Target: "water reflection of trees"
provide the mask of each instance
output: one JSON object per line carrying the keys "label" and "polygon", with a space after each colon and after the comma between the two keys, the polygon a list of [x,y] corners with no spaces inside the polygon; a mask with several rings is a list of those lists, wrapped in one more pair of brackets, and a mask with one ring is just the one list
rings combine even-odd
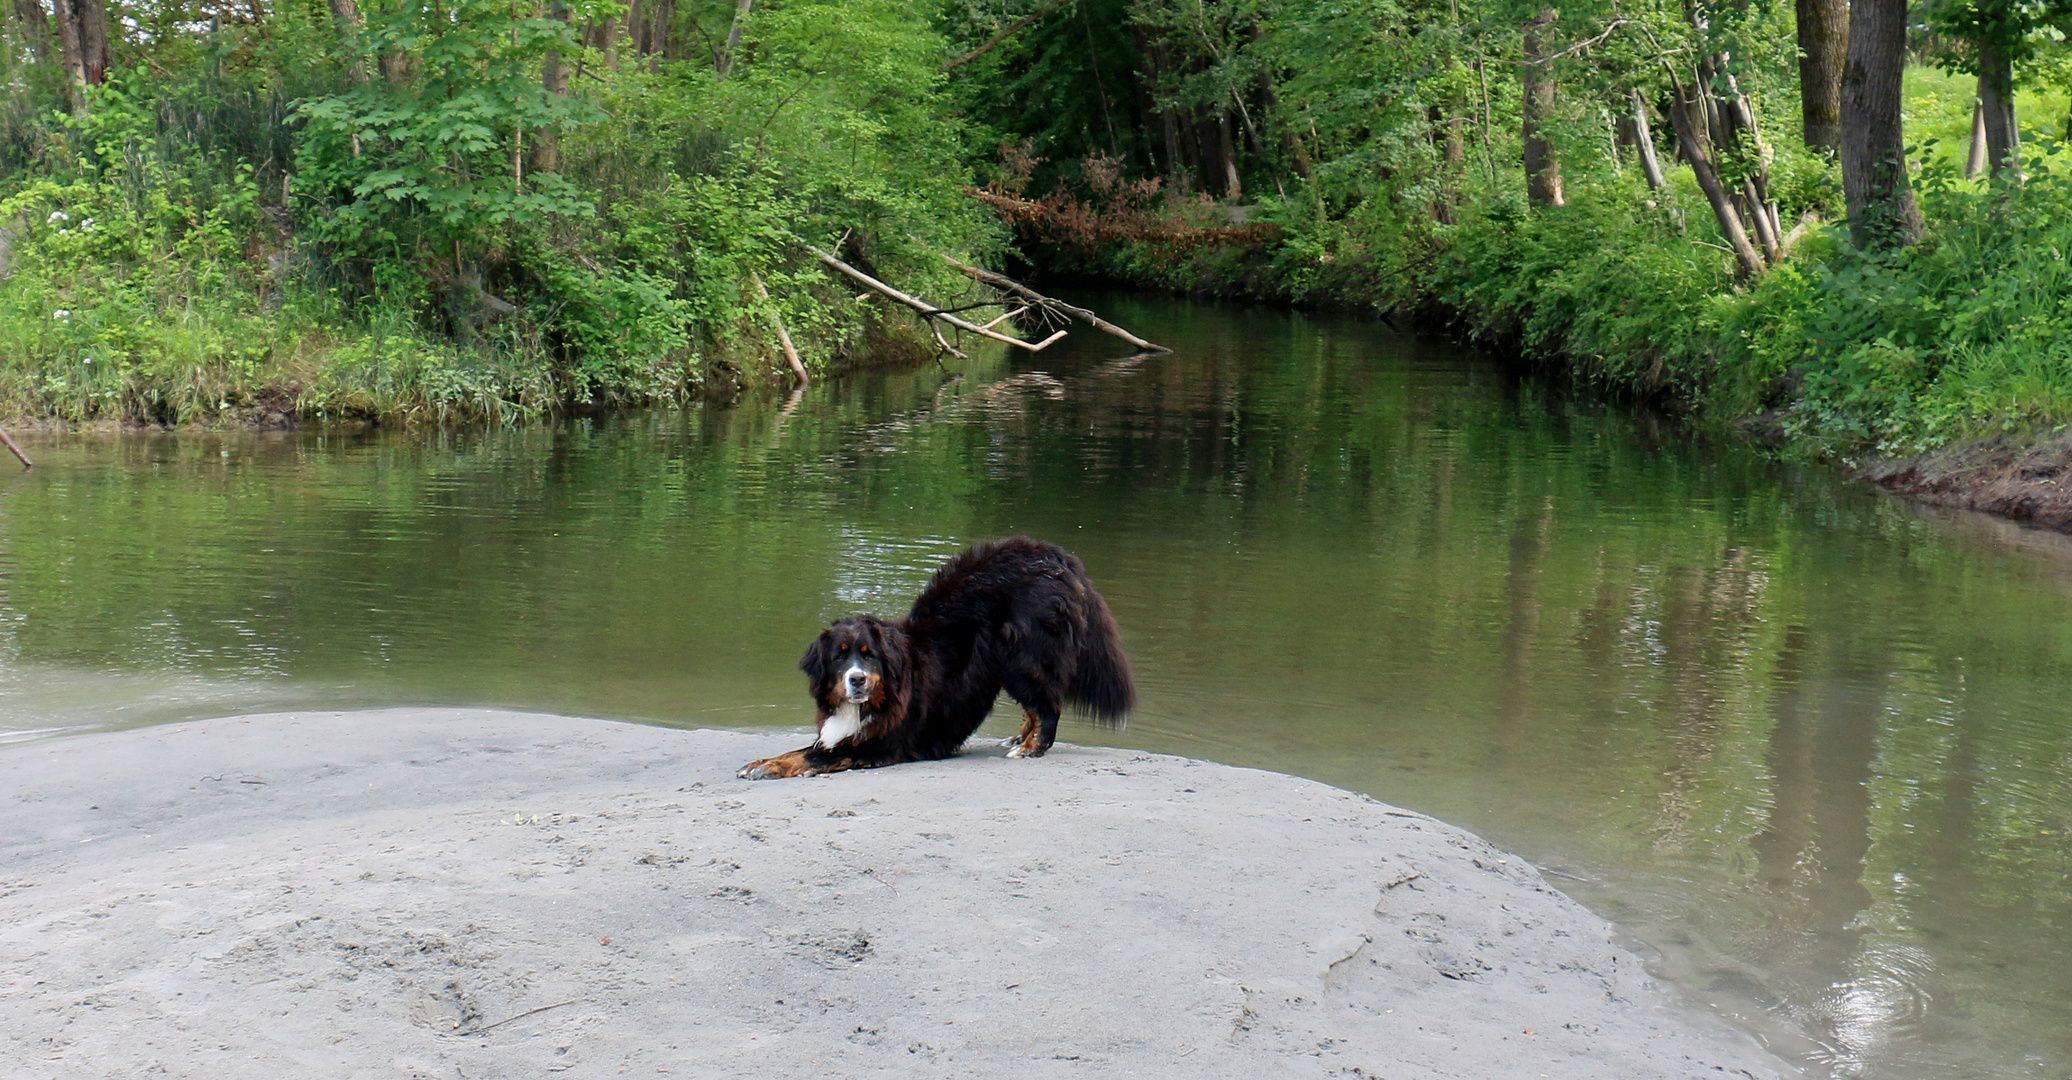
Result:
{"label": "water reflection of trees", "polygon": [[[1832,501],[1780,499],[1765,465],[1627,437],[1618,419],[1491,378],[1351,362],[1323,348],[1288,350],[1230,394],[1227,363],[1202,352],[1176,359],[1152,385],[1072,401],[1075,431],[1151,443],[1126,461],[1143,472],[1128,483],[1168,532],[1245,546],[1249,560],[1191,569],[1190,617],[1168,627],[1193,644],[1187,663],[1253,648],[1219,623],[1280,643],[1243,675],[1299,672],[1305,693],[1358,703],[1286,740],[1330,755],[1352,740],[1377,744],[1363,783],[1385,796],[1434,792],[1400,779],[1426,753],[1474,775],[1465,788],[1510,805],[1493,813],[1464,795],[1424,803],[1528,837],[1580,861],[1642,858],[1697,881],[1671,917],[1707,939],[1690,945],[1699,978],[1770,1001],[1820,1042],[1840,1073],[1883,1064],[2005,1068],[2019,1043],[2064,1062],[2072,1047],[2061,1035],[2037,1036],[2036,1015],[2063,1016],[2072,982],[2034,957],[2065,953],[2068,732],[2049,690],[2072,671],[2063,591],[1980,579],[1975,552],[1957,552],[1904,510],[1843,490]],[[1165,500],[1156,492],[1217,491],[1224,500]],[[1339,782],[1361,782],[1358,766],[1323,770]],[[1160,580],[1147,591],[1164,597],[1187,588]],[[1984,692],[1989,709],[1953,707]]]}

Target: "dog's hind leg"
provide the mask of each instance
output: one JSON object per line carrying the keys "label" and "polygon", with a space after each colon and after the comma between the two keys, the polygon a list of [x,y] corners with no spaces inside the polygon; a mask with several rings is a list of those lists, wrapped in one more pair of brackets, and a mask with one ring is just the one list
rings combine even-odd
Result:
{"label": "dog's hind leg", "polygon": [[1007,756],[1013,758],[1030,758],[1043,756],[1054,743],[1060,716],[1055,708],[1043,709],[1030,707],[1024,709],[1024,722],[1021,731],[1010,743],[1010,749]]}
{"label": "dog's hind leg", "polygon": [[1019,752],[1024,745],[1037,745],[1040,740],[1040,720],[1034,709],[1025,708],[1022,727],[1016,735],[1004,740],[1003,745],[1010,750],[1010,756],[1032,756]]}
{"label": "dog's hind leg", "polygon": [[1036,672],[1008,673],[1002,680],[1002,687],[1013,700],[1024,706],[1024,724],[1008,757],[1040,757],[1054,744],[1061,710],[1060,698],[1047,684],[1053,681]]}

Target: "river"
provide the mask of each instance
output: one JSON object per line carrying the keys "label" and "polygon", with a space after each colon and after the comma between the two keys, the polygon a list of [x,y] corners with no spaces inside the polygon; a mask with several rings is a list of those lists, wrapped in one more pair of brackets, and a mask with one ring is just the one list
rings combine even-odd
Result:
{"label": "river", "polygon": [[0,475],[0,739],[15,753],[62,733],[256,711],[442,703],[508,706],[699,727],[810,723],[797,655],[820,624],[857,609],[899,613],[935,565],[969,541],[1018,531],[1078,551],[1116,612],[1137,671],[1143,707],[1122,732],[1067,719],[1062,736],[1298,773],[1455,821],[1531,858],[1558,884],[1659,954],[1658,970],[1822,1074],[1884,1078],[2067,1077],[2072,1056],[2072,542],[1976,518],[1920,512],[1821,468],[1792,467],[1635,411],[1568,394],[1473,353],[1349,318],[1105,295],[1101,310],[1177,352],[1130,359],[1113,339],[1080,331],[1046,352],[847,377],[795,397],[488,430],[42,436],[34,472]]}

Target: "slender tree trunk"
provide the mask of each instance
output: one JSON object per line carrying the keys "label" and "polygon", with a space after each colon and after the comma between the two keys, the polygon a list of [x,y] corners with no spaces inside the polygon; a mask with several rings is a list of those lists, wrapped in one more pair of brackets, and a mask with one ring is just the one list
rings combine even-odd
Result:
{"label": "slender tree trunk", "polygon": [[678,59],[680,55],[674,34],[675,24],[675,0],[655,0],[649,69],[652,74],[661,71],[661,61]]}
{"label": "slender tree trunk", "polygon": [[74,7],[77,17],[83,75],[89,85],[98,86],[104,84],[106,70],[110,62],[109,32],[105,0],[74,0]]}
{"label": "slender tree trunk", "polygon": [[[532,151],[532,170],[536,173],[558,171],[558,131],[551,126],[543,126],[535,134],[535,144]],[[542,86],[547,93],[557,96],[566,96],[570,80],[570,69],[563,63],[559,50],[549,50],[544,56]],[[549,17],[564,24],[569,23],[570,13],[564,0],[553,0],[549,8]]]}
{"label": "slender tree trunk", "polygon": [[1849,32],[1848,0],[1796,0],[1803,138],[1806,146],[1836,152],[1841,143],[1840,86]]}
{"label": "slender tree trunk", "polygon": [[20,27],[21,41],[30,54],[31,60],[39,63],[45,60],[51,53],[53,43],[50,17],[43,9],[39,0],[14,0],[14,20]]}
{"label": "slender tree trunk", "polygon": [[1977,95],[1980,108],[1975,111],[1983,117],[1987,163],[1993,176],[1998,177],[2005,171],[2017,167],[2018,130],[2016,124],[2011,62],[2005,50],[1995,44],[1981,43],[1978,53],[1979,73]]}
{"label": "slender tree trunk", "polygon": [[1182,147],[1177,119],[1171,110],[1159,112],[1161,131],[1167,156],[1166,171],[1168,178],[1177,178],[1185,173]]}
{"label": "slender tree trunk", "polygon": [[1544,121],[1553,112],[1556,89],[1550,62],[1546,58],[1545,35],[1551,30],[1558,16],[1556,9],[1550,6],[1539,9],[1525,27],[1521,75],[1523,94],[1523,159],[1529,204],[1559,206],[1565,203],[1559,161],[1554,146],[1541,132]]}
{"label": "slender tree trunk", "polygon": [[648,5],[653,0],[629,0],[625,16],[625,44],[635,56],[644,56],[649,50],[647,44]]}
{"label": "slender tree trunk", "polygon": [[1768,203],[1762,196],[1761,191],[1752,179],[1744,179],[1741,198],[1744,209],[1743,219],[1753,223],[1757,241],[1767,262],[1774,263],[1781,258],[1781,240]]}
{"label": "slender tree trunk", "polygon": [[[411,59],[406,51],[399,47],[392,47],[382,51],[378,58],[378,68],[385,82],[394,87],[399,87],[407,83],[411,77],[412,67]],[[408,0],[396,0],[396,8],[391,12],[391,17],[398,16],[408,11],[407,4]]]}
{"label": "slender tree trunk", "polygon": [[1224,198],[1233,200],[1242,198],[1243,190],[1235,159],[1236,155],[1232,135],[1228,110],[1218,108],[1215,121],[1219,154],[1222,160],[1225,184]]}
{"label": "slender tree trunk", "polygon": [[1683,84],[1680,80],[1673,88],[1671,120],[1680,144],[1701,189],[1711,206],[1736,260],[1738,275],[1745,281],[1761,274],[1765,268],[1763,257],[1752,244],[1742,217],[1715,166],[1715,153],[1704,120],[1703,102],[1708,95],[1701,86]]}
{"label": "slender tree trunk", "polygon": [[736,12],[728,33],[725,46],[716,65],[716,75],[720,78],[725,78],[731,71],[743,28],[752,11],[753,0],[738,0]]}
{"label": "slender tree trunk", "polygon": [[1431,125],[1425,138],[1440,151],[1440,169],[1438,173],[1438,191],[1432,198],[1432,220],[1447,227],[1452,223],[1452,199],[1455,195],[1455,177],[1461,170],[1460,133],[1446,122],[1446,111],[1443,106],[1426,106],[1426,122]]}
{"label": "slender tree trunk", "polygon": [[354,0],[327,0],[334,24],[342,39],[345,50],[354,57],[348,72],[350,79],[357,84],[366,82],[367,76],[364,61],[358,58],[358,40],[363,18]]}
{"label": "slender tree trunk", "polygon": [[63,70],[72,112],[77,116],[86,116],[88,104],[88,83],[86,79],[78,17],[70,0],[53,0],[60,48],[60,60]]}
{"label": "slender tree trunk", "polygon": [[1634,112],[1633,128],[1636,138],[1636,143],[1643,174],[1651,190],[1660,191],[1666,186],[1655,147],[1645,100],[1640,91],[1635,88],[1630,91]]}
{"label": "slender tree trunk", "polygon": [[1259,77],[1260,100],[1268,112],[1270,122],[1277,126],[1284,149],[1289,153],[1292,165],[1296,173],[1305,180],[1310,179],[1313,173],[1312,163],[1306,147],[1281,113],[1271,74],[1262,73]]}
{"label": "slender tree trunk", "polygon": [[1913,244],[1924,235],[1924,225],[1908,181],[1900,115],[1907,26],[1907,0],[1855,0],[1850,4],[1849,37],[1840,98],[1843,136],[1840,155],[1847,208],[1854,242],[1860,247]]}
{"label": "slender tree trunk", "polygon": [[1986,164],[1988,160],[1985,109],[1983,101],[1975,98],[1972,124],[1964,175],[1966,179],[1974,179],[1986,171]]}

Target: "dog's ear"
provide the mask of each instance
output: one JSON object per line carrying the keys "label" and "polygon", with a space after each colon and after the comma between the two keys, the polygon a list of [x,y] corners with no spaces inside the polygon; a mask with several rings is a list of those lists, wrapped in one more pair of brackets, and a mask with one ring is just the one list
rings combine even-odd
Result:
{"label": "dog's ear", "polygon": [[799,661],[799,669],[807,675],[817,698],[819,689],[831,675],[830,648],[832,637],[831,631],[823,630],[807,648]]}
{"label": "dog's ear", "polygon": [[881,677],[885,687],[885,695],[890,709],[902,711],[909,696],[913,665],[907,635],[896,626],[875,621],[871,625],[873,641],[880,656]]}

